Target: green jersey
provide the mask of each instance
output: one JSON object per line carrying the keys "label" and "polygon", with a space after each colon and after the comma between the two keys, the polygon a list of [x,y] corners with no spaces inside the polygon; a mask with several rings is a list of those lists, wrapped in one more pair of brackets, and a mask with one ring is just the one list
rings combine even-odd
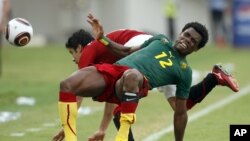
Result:
{"label": "green jersey", "polygon": [[153,37],[147,41],[143,44],[141,49],[118,61],[117,60],[117,64],[128,66],[138,70],[148,79],[150,88],[153,88],[165,85],[175,84],[177,88],[176,93],[176,97],[183,98],[188,98],[188,96],[192,80],[192,71],[187,62],[185,58],[181,57],[172,47],[172,42],[169,41],[166,36],[162,35],[158,35]]}

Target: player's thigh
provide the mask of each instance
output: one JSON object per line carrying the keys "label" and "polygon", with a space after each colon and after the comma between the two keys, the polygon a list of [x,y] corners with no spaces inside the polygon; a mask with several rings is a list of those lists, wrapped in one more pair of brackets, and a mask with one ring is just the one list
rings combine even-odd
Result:
{"label": "player's thigh", "polygon": [[105,89],[106,87],[106,83],[103,76],[100,72],[97,71],[95,67],[91,67],[87,70],[80,70],[80,74],[83,74],[79,76],[81,81],[78,84],[78,88],[77,86],[76,91],[77,95],[91,97],[100,95]]}
{"label": "player's thigh", "polygon": [[[92,66],[91,66],[79,70],[71,74],[69,77],[62,81],[60,87],[61,91],[69,91],[74,93],[78,95],[80,94],[82,96],[96,96],[96,94],[100,94],[97,92],[102,91],[102,88],[105,87],[105,82],[102,76],[99,72],[97,72],[96,68]],[[95,92],[94,93],[89,95],[88,92],[91,91]],[[92,91],[94,90],[96,90],[96,91]]]}

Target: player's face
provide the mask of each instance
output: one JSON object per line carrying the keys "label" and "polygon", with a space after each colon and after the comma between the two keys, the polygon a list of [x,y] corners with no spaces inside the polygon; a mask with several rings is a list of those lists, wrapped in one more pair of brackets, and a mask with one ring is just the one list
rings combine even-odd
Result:
{"label": "player's face", "polygon": [[69,52],[72,56],[73,57],[73,61],[77,64],[78,64],[80,59],[82,47],[79,45],[75,51],[73,48],[67,48]]}
{"label": "player's face", "polygon": [[200,34],[194,29],[193,28],[189,28],[187,29],[179,35],[179,36],[175,42],[174,48],[181,54],[184,56],[185,56],[193,52],[194,51],[198,50],[198,46],[202,38]]}

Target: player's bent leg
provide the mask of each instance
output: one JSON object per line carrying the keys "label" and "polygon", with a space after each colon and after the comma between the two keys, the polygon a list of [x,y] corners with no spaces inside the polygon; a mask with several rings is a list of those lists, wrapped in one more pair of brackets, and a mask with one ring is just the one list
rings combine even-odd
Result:
{"label": "player's bent leg", "polygon": [[[118,141],[127,141],[128,139],[129,130],[132,123],[133,124],[135,122],[136,118],[135,112],[138,104],[139,98],[138,94],[139,92],[139,85],[143,85],[139,83],[142,82],[143,78],[143,77],[140,72],[134,69],[130,69],[126,71],[125,71],[123,75],[120,79],[122,79],[122,81],[118,81],[119,85],[115,85],[118,87],[122,87],[123,91],[125,92],[122,96],[121,99],[121,110],[120,123],[120,127],[115,140]],[[118,93],[118,95],[121,95],[121,94]]]}
{"label": "player's bent leg", "polygon": [[189,95],[189,98],[187,100],[187,104],[186,102],[187,109],[191,109],[192,107],[198,103],[199,103],[208,95],[210,91],[212,91],[213,88],[216,87],[217,83],[216,77],[211,73],[209,73],[202,81],[195,85],[191,87]]}
{"label": "player's bent leg", "polygon": [[[60,83],[60,87],[59,100],[58,105],[59,115],[63,129],[64,129],[65,136],[65,140],[68,141],[77,141],[76,131],[76,127],[77,109],[77,102],[76,95],[72,92],[71,92],[69,88],[71,88],[71,83],[66,80],[70,80],[72,78],[68,78]],[[72,82],[74,82],[73,80]]]}
{"label": "player's bent leg", "polygon": [[213,73],[210,73],[199,83],[191,87],[189,97],[187,101],[187,108],[190,109],[195,105],[198,103],[200,103],[212,90],[216,85],[220,85],[229,87],[231,89],[235,92],[239,91],[239,86],[237,80],[230,74],[226,71],[225,71],[221,65],[214,65],[212,72]]}
{"label": "player's bent leg", "polygon": [[[94,96],[98,95],[101,90],[105,88],[105,83],[100,83],[100,85],[93,85],[94,88],[91,89],[91,87],[87,87],[84,85],[91,84],[86,81],[91,79],[88,77],[93,77],[93,80],[97,80],[99,76],[99,74],[96,75],[94,70],[96,69],[94,67],[90,67],[82,70],[80,70],[74,73],[69,77],[60,83],[60,89],[58,107],[59,105],[59,114],[64,131],[65,135],[65,140],[68,141],[77,141],[76,130],[77,107],[77,103],[76,94],[80,93],[84,95],[83,96],[87,95],[88,92],[92,92],[93,96]],[[97,87],[101,89],[100,90],[95,88]],[[93,89],[95,89],[98,91],[93,91]],[[104,87],[99,87],[102,86]],[[88,88],[90,89],[85,89]]]}
{"label": "player's bent leg", "polygon": [[136,120],[135,110],[136,110],[139,99],[138,95],[134,93],[131,93],[125,92],[124,96],[122,98],[121,108],[120,121],[120,127],[117,134],[116,139],[116,141],[127,141],[128,139],[129,131],[131,127],[131,123],[132,125]]}

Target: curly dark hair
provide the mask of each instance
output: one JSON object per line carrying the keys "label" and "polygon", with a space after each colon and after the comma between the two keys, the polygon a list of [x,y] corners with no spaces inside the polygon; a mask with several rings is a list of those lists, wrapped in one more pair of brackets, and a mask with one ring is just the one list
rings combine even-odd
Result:
{"label": "curly dark hair", "polygon": [[205,26],[198,22],[191,22],[189,23],[188,23],[183,27],[182,31],[183,33],[186,29],[191,28],[193,28],[200,34],[202,38],[200,44],[199,42],[198,49],[199,49],[205,46],[205,45],[208,41],[209,37],[207,29]]}
{"label": "curly dark hair", "polygon": [[72,34],[68,39],[65,45],[67,49],[68,48],[73,48],[75,51],[76,49],[79,44],[83,47],[87,45],[89,43],[94,40],[93,36],[88,32],[82,29],[81,29],[77,31]]}

